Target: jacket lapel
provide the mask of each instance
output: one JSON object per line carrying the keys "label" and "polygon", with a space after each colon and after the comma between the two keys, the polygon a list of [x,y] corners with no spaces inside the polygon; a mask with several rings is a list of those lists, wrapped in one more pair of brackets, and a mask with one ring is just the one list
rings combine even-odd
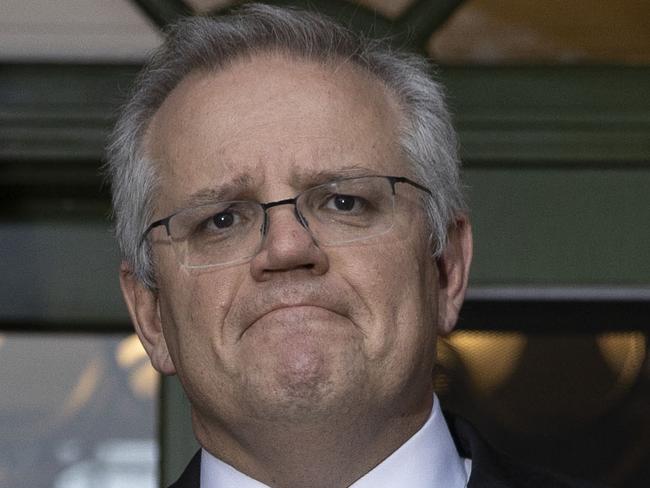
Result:
{"label": "jacket lapel", "polygon": [[168,488],[200,488],[200,477],[201,455],[201,450],[199,450],[193,457],[177,481]]}

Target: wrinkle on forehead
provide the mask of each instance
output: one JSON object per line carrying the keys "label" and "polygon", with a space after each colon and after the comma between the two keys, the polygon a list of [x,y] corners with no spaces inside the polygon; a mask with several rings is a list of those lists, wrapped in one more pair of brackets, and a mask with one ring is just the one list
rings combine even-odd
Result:
{"label": "wrinkle on forehead", "polygon": [[[376,124],[393,125],[401,110],[394,94],[380,79],[358,65],[345,61],[334,65],[274,54],[268,54],[241,59],[218,71],[196,71],[186,76],[168,96],[152,119],[149,132],[165,132],[171,136],[176,128],[183,130],[182,126],[169,127],[174,121],[191,120],[217,115],[216,121],[229,129],[229,138],[245,137],[278,121],[300,123],[306,115],[313,113],[349,111],[352,106],[358,112],[357,117],[374,119]],[[277,120],[272,120],[273,113],[267,115],[263,121],[256,119],[255,114],[266,107],[272,107],[280,105],[287,109],[277,114]],[[310,85],[311,99],[302,98],[302,89],[306,83]],[[244,93],[233,97],[231,87]],[[236,120],[225,116],[224,112],[237,115]]]}

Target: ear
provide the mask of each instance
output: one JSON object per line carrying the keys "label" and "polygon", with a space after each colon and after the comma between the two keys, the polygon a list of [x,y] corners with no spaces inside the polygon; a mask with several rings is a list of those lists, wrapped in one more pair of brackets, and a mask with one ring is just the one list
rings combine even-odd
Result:
{"label": "ear", "polygon": [[150,359],[153,367],[162,374],[172,375],[177,372],[171,359],[162,328],[158,303],[158,298],[156,293],[143,285],[136,277],[126,262],[122,262],[120,268],[120,285],[134,328]]}
{"label": "ear", "polygon": [[454,225],[450,226],[446,248],[437,262],[439,277],[439,288],[438,333],[443,336],[450,334],[456,325],[460,309],[464,300],[473,250],[471,225],[467,215],[461,215],[456,218]]}

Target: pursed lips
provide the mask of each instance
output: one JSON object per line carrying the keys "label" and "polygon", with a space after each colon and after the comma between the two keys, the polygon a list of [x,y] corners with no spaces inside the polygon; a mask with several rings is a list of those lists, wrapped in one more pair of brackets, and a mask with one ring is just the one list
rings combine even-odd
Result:
{"label": "pursed lips", "polygon": [[240,339],[248,330],[267,316],[280,312],[292,313],[308,315],[331,314],[335,314],[341,317],[349,319],[347,311],[348,308],[338,303],[327,303],[321,300],[299,300],[297,301],[277,301],[273,303],[269,303],[253,312],[249,309],[249,313],[246,314],[248,318],[242,323],[246,324],[239,335]]}
{"label": "pursed lips", "polygon": [[322,312],[331,313],[337,313],[323,306],[311,303],[299,303],[297,304],[280,304],[272,308],[261,315],[256,321],[260,320],[267,316],[279,311],[295,312],[314,313]]}
{"label": "pursed lips", "polygon": [[297,279],[295,274],[287,277],[280,276],[274,280],[265,282],[252,289],[247,289],[245,294],[239,294],[231,305],[225,319],[225,325],[235,334],[235,341],[240,340],[248,330],[265,316],[274,313],[278,313],[285,309],[287,314],[291,313],[291,309],[300,314],[299,308],[304,307],[304,312],[308,314],[307,306],[311,308],[312,313],[332,314],[331,318],[340,318],[351,322],[353,327],[359,328],[354,318],[360,314],[365,314],[365,307],[363,302],[346,282],[326,281],[321,278]]}

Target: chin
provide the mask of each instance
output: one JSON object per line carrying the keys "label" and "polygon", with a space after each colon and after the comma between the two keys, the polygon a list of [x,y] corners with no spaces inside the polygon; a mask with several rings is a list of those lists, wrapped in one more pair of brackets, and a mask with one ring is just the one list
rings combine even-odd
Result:
{"label": "chin", "polygon": [[353,367],[333,352],[313,347],[315,348],[295,348],[276,357],[273,366],[267,370],[263,385],[258,383],[258,388],[250,392],[256,399],[256,409],[260,415],[277,420],[315,422],[330,418],[342,410],[348,411],[363,382],[350,372],[358,372],[363,369]]}

